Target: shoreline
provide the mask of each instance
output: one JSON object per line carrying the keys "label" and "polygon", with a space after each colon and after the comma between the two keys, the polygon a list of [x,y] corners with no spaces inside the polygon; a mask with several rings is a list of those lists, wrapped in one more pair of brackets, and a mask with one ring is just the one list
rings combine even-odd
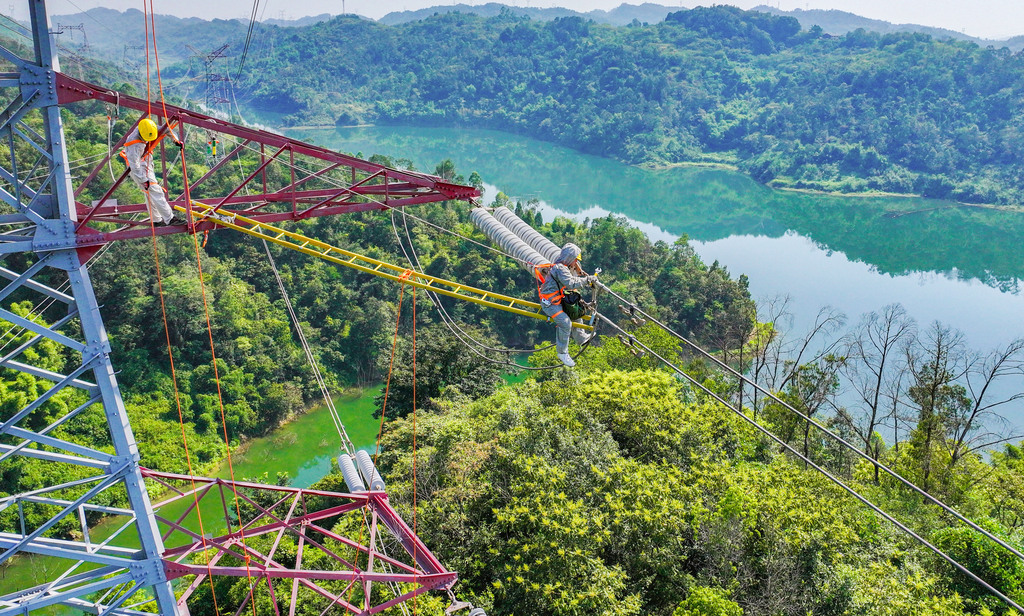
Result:
{"label": "shoreline", "polygon": [[[800,188],[777,184],[775,179],[767,183],[758,182],[742,171],[736,163],[705,160],[666,163],[644,162],[629,165],[637,168],[653,171],[660,171],[678,168],[694,168],[715,169],[739,173],[761,185],[771,189],[801,194],[840,197],[922,199],[951,203],[950,207],[968,207],[1016,213],[1024,213],[1024,204],[969,203],[923,196],[917,193],[900,193],[881,191],[846,192],[809,188]],[[277,126],[273,129],[282,132],[290,130],[309,130],[367,128],[379,126],[373,122],[353,125],[319,125]],[[538,138],[528,135],[522,135],[518,133],[507,133],[532,139]],[[612,160],[619,160],[612,157],[603,157]]]}

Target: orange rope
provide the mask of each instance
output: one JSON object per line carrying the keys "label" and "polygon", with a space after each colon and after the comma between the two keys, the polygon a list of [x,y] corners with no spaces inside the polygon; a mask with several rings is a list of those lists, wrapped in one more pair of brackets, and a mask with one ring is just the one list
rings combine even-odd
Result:
{"label": "orange rope", "polygon": [[[243,552],[245,556],[244,562],[249,584],[249,598],[254,616],[256,616],[254,593],[254,584],[249,564],[251,559],[248,554],[240,508],[240,503],[235,483],[229,436],[227,431],[225,411],[213,336],[211,318],[203,274],[200,250],[197,236],[192,234],[197,262],[199,279],[209,340],[212,361],[225,445],[235,507],[239,522],[240,539],[245,550]],[[186,200],[190,203],[188,184],[186,179]]]}
{"label": "orange rope", "polygon": [[[172,378],[175,401],[179,419],[179,423],[189,476],[193,493],[195,508],[204,552],[209,548],[204,527],[195,478],[184,421],[179,389],[177,381],[176,370],[167,317],[155,229],[151,219],[150,224],[153,231],[152,238],[157,283],[164,329]],[[208,576],[215,613],[219,613],[218,603],[212,575],[212,566],[207,559]]]}
{"label": "orange rope", "polygon": [[[244,548],[244,560],[249,586],[249,598],[254,616],[256,616],[253,579],[250,568],[250,559],[247,550],[238,494],[235,485],[235,479],[229,438],[226,423],[226,417],[214,343],[210,313],[204,278],[199,244],[197,236],[193,232],[192,236],[196,255],[200,286],[203,303],[216,387],[228,464],[236,513],[238,517],[241,542]],[[190,190],[187,178],[187,170],[185,163],[184,150],[181,154],[186,198],[186,202],[191,210]]]}
{"label": "orange rope", "polygon": [[153,47],[155,64],[157,73],[159,94],[165,121],[168,121],[166,104],[164,94],[162,88],[162,77],[160,71],[159,57],[156,39],[155,16],[153,6],[153,0],[149,0],[150,10],[150,17],[153,40]]}
{"label": "orange rope", "polygon": [[[417,485],[416,452],[416,330],[416,287],[413,287],[412,304],[412,336],[413,342],[412,347],[413,351],[412,366],[412,471],[413,478],[412,489],[413,516],[412,514],[413,535],[417,535]],[[414,543],[413,552],[413,562],[417,563],[418,549],[418,543]],[[417,603],[418,595],[413,595],[413,615],[417,613]],[[413,577],[414,585],[417,581],[415,568]]]}
{"label": "orange rope", "polygon": [[[389,367],[381,413],[381,422],[376,441],[376,450],[374,460],[375,467],[380,451],[380,441],[382,437],[384,421],[386,414],[386,406],[389,393],[389,389],[397,343],[397,339],[400,325],[401,311],[404,294],[404,283],[400,288],[400,296],[397,308],[396,327],[393,342]],[[369,525],[366,514],[366,510],[362,509],[362,523],[360,527],[359,539],[357,545],[362,544],[363,536]],[[355,557],[353,560],[353,571],[358,570],[358,561],[359,553],[358,548],[355,548]],[[347,600],[351,603],[351,598],[356,586],[352,585],[349,591]]]}
{"label": "orange rope", "polygon": [[143,0],[144,28],[145,26],[146,60],[147,102],[147,115],[151,114],[151,96],[150,73],[149,60],[150,38],[149,21],[148,16],[149,12],[149,8],[146,3],[146,0]]}
{"label": "orange rope", "polygon": [[402,306],[404,298],[404,283],[400,288],[400,296],[397,308],[396,325],[388,373],[381,412],[381,420],[376,443],[376,449],[374,459],[374,465],[376,466],[380,451],[380,446],[386,414],[386,409],[396,350],[401,314]]}
{"label": "orange rope", "polygon": [[[244,524],[240,509],[240,503],[235,482],[229,435],[227,431],[225,411],[213,336],[211,319],[202,266],[199,244],[196,235],[192,233],[197,263],[200,286],[211,352],[212,364],[214,374],[222,425],[235,508],[238,518],[240,537],[243,548],[244,560],[249,588],[249,601],[253,616],[257,616],[254,593],[255,586],[250,568],[250,559],[245,539]],[[188,183],[187,168],[183,148],[180,155],[186,199],[189,211],[191,209],[190,187]],[[149,15],[152,23],[147,25],[147,33],[152,25],[154,58],[159,72],[158,49],[156,45],[155,20],[153,16],[152,4],[153,0],[149,0]],[[165,120],[167,120],[166,105],[162,88],[162,80],[158,77],[158,86]],[[148,48],[147,50],[147,87],[148,83]],[[230,521],[227,521],[229,526],[230,533]]]}
{"label": "orange rope", "polygon": [[[175,401],[178,414],[182,440],[198,523],[204,552],[209,549],[201,509],[199,505],[199,498],[184,421],[179,388],[177,380],[176,369],[169,329],[158,249],[153,218],[150,215],[151,238],[153,249],[156,279],[170,367]],[[210,587],[215,613],[219,613],[219,609],[210,560],[207,558],[207,576]],[[146,53],[148,66],[149,48],[148,22],[147,24],[147,44]],[[154,50],[156,49],[155,28],[154,22],[153,39]],[[157,70],[159,71],[158,55],[157,57]],[[161,100],[163,100],[162,85],[161,87]]]}

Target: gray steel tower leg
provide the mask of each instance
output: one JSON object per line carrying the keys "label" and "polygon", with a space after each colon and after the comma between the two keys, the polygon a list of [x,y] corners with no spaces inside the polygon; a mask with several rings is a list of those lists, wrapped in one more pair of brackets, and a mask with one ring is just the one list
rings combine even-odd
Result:
{"label": "gray steel tower leg", "polygon": [[[21,460],[43,460],[66,471],[50,485],[0,498],[0,523],[0,543],[0,566],[16,556],[23,562],[30,554],[66,559],[67,570],[37,585],[0,595],[0,615],[22,614],[57,603],[90,613],[140,614],[139,604],[154,599],[161,614],[169,616],[178,614],[174,593],[162,565],[163,543],[140,470],[139,455],[109,356],[110,347],[89,275],[76,249],[77,216],[54,77],[59,67],[43,0],[30,0],[35,61],[22,60],[6,49],[0,49],[3,59],[15,65],[17,72],[0,74],[0,86],[15,99],[0,114],[0,139],[7,147],[10,160],[0,160],[0,223],[0,275],[10,282],[0,290],[0,318],[28,333],[12,351],[0,346],[0,366],[52,384],[16,411],[0,414],[0,468]],[[83,413],[94,412],[100,404],[108,426],[113,453],[61,439],[62,429]],[[46,312],[52,323],[18,313],[9,307],[13,298],[66,304],[67,313],[55,319],[53,309]],[[61,346],[70,368],[60,372],[38,362],[37,346],[45,340]],[[121,538],[128,536],[133,547],[89,535],[98,517],[117,520]],[[77,533],[56,535],[53,529],[73,521]],[[63,407],[54,420],[52,401],[77,401]],[[43,136],[29,116],[42,114]],[[109,504],[127,501],[127,507]],[[0,344],[10,342],[6,333]]]}

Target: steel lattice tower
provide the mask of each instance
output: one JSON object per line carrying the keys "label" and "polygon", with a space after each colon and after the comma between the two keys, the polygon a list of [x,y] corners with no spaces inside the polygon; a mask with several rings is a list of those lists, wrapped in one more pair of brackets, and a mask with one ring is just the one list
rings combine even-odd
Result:
{"label": "steel lattice tower", "polygon": [[[59,106],[89,99],[150,114],[150,103],[61,74],[43,0],[30,0],[34,55],[29,61],[0,46],[0,88],[6,107],[0,114],[0,281],[0,320],[12,324],[0,337],[0,369],[18,377],[9,395],[0,400],[0,474],[17,475],[26,462],[46,465],[38,486],[0,497],[0,567],[15,557],[39,579],[0,594],[0,616],[23,614],[51,606],[63,606],[87,613],[133,616],[152,612],[153,603],[162,616],[188,614],[187,601],[210,576],[246,578],[249,592],[239,611],[261,591],[294,614],[300,601],[314,600],[356,615],[374,614],[429,591],[448,591],[455,610],[470,607],[451,593],[458,574],[447,570],[391,506],[383,482],[345,478],[351,493],[338,493],[162,473],[143,468],[110,358],[110,347],[86,261],[108,242],[216,230],[217,225],[192,208],[209,206],[180,196],[170,203],[188,216],[189,225],[154,228],[145,219],[146,203],[118,204],[109,197],[128,177],[127,169],[92,206],[75,199],[103,170],[124,138],[73,188]],[[192,185],[193,192],[244,152],[256,152],[260,165],[227,194],[200,194],[224,220],[244,221],[257,230],[278,222],[479,197],[479,191],[426,174],[389,168],[266,131],[242,126],[162,103],[157,123],[191,128],[234,137],[236,146]],[[198,512],[202,502],[228,498],[245,500],[245,514],[229,515],[211,532],[199,535],[186,518]],[[73,442],[70,427],[103,411],[109,441],[102,447]],[[369,539],[355,541],[331,531],[332,520],[350,513],[368,523]],[[307,568],[303,553],[318,552],[335,563],[330,567]],[[56,573],[35,570],[34,556],[55,559],[62,568]],[[294,560],[276,555],[286,534],[298,549]],[[363,476],[380,478],[368,457],[359,466]],[[266,170],[271,164],[286,166],[286,174],[269,178]],[[297,158],[319,170],[296,167]],[[146,483],[158,490],[151,503]],[[288,234],[277,230],[271,241]],[[404,285],[407,276],[391,278]]]}
{"label": "steel lattice tower", "polygon": [[[0,317],[33,333],[30,339],[0,358],[0,366],[53,384],[0,424],[0,463],[11,464],[23,455],[65,466],[68,481],[0,499],[0,514],[7,512],[4,522],[14,519],[18,527],[0,526],[0,564],[20,554],[56,556],[82,563],[63,578],[0,598],[0,615],[23,613],[49,605],[62,604],[96,614],[114,608],[120,613],[134,612],[125,607],[154,596],[161,614],[176,614],[175,598],[162,563],[163,545],[141,472],[138,452],[110,358],[110,347],[89,274],[76,245],[76,211],[56,87],[59,67],[44,0],[29,0],[35,57],[28,61],[0,48],[0,56],[16,70],[0,74],[0,87],[9,103],[0,116],[0,134],[7,151],[0,163],[0,197],[9,212],[0,217],[5,233],[0,236],[0,257],[5,258],[0,273],[8,282],[0,292],[0,299],[19,297],[36,303],[56,301],[66,306],[66,315],[48,326],[1,308]],[[94,405],[101,405],[106,417],[113,453],[71,443],[49,434]],[[117,516],[123,520],[123,537],[137,538],[138,549],[128,549],[90,540],[85,518],[102,514]],[[60,373],[32,363],[30,350],[44,340],[59,345],[72,362]],[[40,428],[25,420],[36,415],[65,390],[76,390],[75,400],[86,399]],[[84,530],[79,540],[49,539],[46,532],[69,519]],[[31,169],[19,168],[19,158],[30,147],[36,160]],[[128,507],[113,507],[105,503],[125,501]]]}

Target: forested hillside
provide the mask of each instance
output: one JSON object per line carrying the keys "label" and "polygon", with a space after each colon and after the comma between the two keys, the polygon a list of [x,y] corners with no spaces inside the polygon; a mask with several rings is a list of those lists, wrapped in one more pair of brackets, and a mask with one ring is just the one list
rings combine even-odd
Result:
{"label": "forested hillside", "polygon": [[[578,369],[537,371],[517,385],[503,386],[500,366],[482,362],[450,335],[423,294],[418,295],[418,347],[412,359],[410,293],[406,293],[380,464],[392,499],[443,563],[461,574],[458,592],[495,616],[821,616],[1012,615],[1001,602],[798,459],[797,451],[847,482],[1012,599],[1024,602],[1024,563],[879,471],[886,463],[1019,549],[1024,531],[1024,450],[990,436],[982,421],[1007,403],[987,387],[1001,378],[1020,378],[1024,341],[979,354],[941,324],[918,328],[897,305],[866,316],[849,338],[831,339],[842,316],[824,311],[810,335],[779,331],[783,307],[767,305],[756,315],[745,279],[700,259],[686,241],[654,244],[622,219],[544,220],[530,206],[499,195],[493,205],[510,207],[556,243],[577,242],[608,285],[777,394],[774,400],[741,385],[662,330],[620,315],[606,298],[601,306],[631,333],[686,370],[703,391],[608,336],[581,356]],[[315,120],[324,108],[353,120],[478,123],[525,131],[638,161],[733,160],[758,173],[756,141],[771,142],[784,166],[803,132],[788,132],[785,110],[775,103],[776,124],[762,117],[778,92],[828,93],[795,78],[797,67],[827,81],[833,73],[792,51],[806,45],[852,63],[844,69],[894,77],[883,62],[902,57],[910,73],[938,87],[942,70],[909,63],[937,52],[962,61],[963,74],[950,72],[946,103],[998,72],[1004,80],[985,87],[1010,98],[1018,88],[1013,56],[915,37],[854,36],[835,39],[795,31],[790,21],[712,9],[683,13],[660,26],[611,29],[572,19],[539,24],[514,18],[440,17],[395,28],[344,18],[287,33],[259,68],[281,94],[252,81],[253,94],[284,109],[305,101],[295,121]],[[223,429],[232,448],[317,402],[311,380],[261,243],[220,230],[199,250],[186,234],[146,241],[114,243],[90,268],[144,466],[160,470],[186,471],[181,435],[186,434],[199,473],[224,455]],[[388,368],[400,291],[390,282],[274,248],[272,253],[331,388],[378,384]],[[532,278],[512,261],[440,228],[487,243],[469,222],[467,204],[450,202],[409,208],[435,228],[373,212],[314,219],[298,225],[301,233],[398,264],[413,246],[427,273],[526,298],[536,297]],[[865,86],[863,104],[796,107],[843,127],[823,141],[808,140],[801,168],[835,171],[837,182],[862,182],[867,138],[889,133],[853,127],[874,91]],[[69,155],[77,179],[108,151],[107,138],[125,133],[134,119],[123,114],[108,128],[108,108],[88,102],[65,111]],[[550,325],[451,301],[445,307],[485,344],[529,347],[550,341]],[[0,467],[0,495],[75,479],[64,465],[17,457]],[[49,386],[41,379],[0,369],[0,423]],[[345,44],[403,73],[377,72],[342,62],[345,78],[314,82],[308,57],[337,61]],[[91,447],[109,448],[101,410],[92,408],[53,428],[53,434]],[[248,592],[245,579],[221,578],[213,588],[225,605],[200,598],[189,610],[197,616],[227,613]],[[35,430],[86,401],[84,393],[64,390],[31,416]],[[886,115],[886,129],[965,121],[936,104],[913,119]],[[66,316],[54,307],[36,308],[16,295],[3,300],[4,307],[46,325]],[[190,134],[185,147],[190,177],[209,171],[204,135]],[[452,181],[481,185],[487,178],[440,160],[431,172]],[[903,167],[879,148],[875,165],[901,168],[911,184],[952,177]],[[201,259],[219,364],[214,379],[197,259]],[[49,369],[61,371],[68,359],[45,340],[31,349]],[[848,440],[864,459],[808,426],[812,416]],[[769,427],[790,450],[762,435],[715,395]],[[0,322],[6,353],[34,335]],[[263,582],[251,611],[261,616],[278,613]],[[258,151],[234,160],[240,179],[259,166]],[[844,407],[834,397],[842,377],[854,385],[856,399]],[[416,613],[442,613],[444,597],[423,596]],[[128,204],[143,199],[133,184],[123,184],[113,196]],[[776,74],[758,63],[771,59],[791,61],[793,74]],[[328,603],[312,599],[300,605],[302,616],[324,613]],[[279,554],[291,559],[299,549],[293,538],[281,535]],[[360,519],[342,518],[335,528],[358,537]],[[317,487],[346,492],[340,476],[331,473]],[[98,179],[79,199],[96,199],[110,185]],[[1010,182],[1015,165],[1001,165],[991,181]],[[385,152],[372,160],[401,168],[410,164]],[[172,195],[183,187],[180,169],[166,178]],[[279,580],[274,597],[286,603],[292,584]],[[439,59],[463,57],[477,60],[456,70]],[[534,367],[553,363],[549,349],[530,358]],[[79,532],[70,522],[51,531],[57,538]],[[0,511],[0,529],[12,526],[16,511]],[[818,162],[830,148],[844,153],[840,161]],[[346,555],[348,547],[325,537],[325,546]],[[683,113],[702,100],[714,111]],[[460,78],[470,67],[482,77],[474,83]],[[441,66],[428,80],[414,70]],[[1019,116],[990,113],[1010,126]],[[726,22],[732,38],[716,42]]]}
{"label": "forested hillside", "polygon": [[733,163],[760,181],[774,185],[851,192],[876,190],[978,202],[1017,203],[1024,180],[1020,134],[1024,126],[1024,57],[1004,49],[982,49],[972,43],[934,40],[925,34],[877,34],[859,30],[837,38],[816,29],[802,31],[796,19],[717,6],[673,13],[661,24],[612,27],[573,17],[538,23],[507,12],[491,19],[456,13],[390,26],[346,16],[307,28],[267,31],[262,55],[249,62],[237,85],[252,107],[283,114],[285,122],[356,124],[366,122],[487,127],[516,132],[634,163],[665,164],[695,161]]}
{"label": "forested hillside", "polygon": [[[185,471],[186,460],[179,437],[179,408],[190,436],[193,462],[204,468],[223,456],[224,431],[233,445],[266,432],[318,401],[318,392],[288,318],[263,246],[240,234],[215,232],[201,254],[221,384],[214,375],[193,238],[182,234],[159,242],[159,258],[148,241],[111,243],[90,268],[99,303],[110,308],[103,314],[145,465],[160,470]],[[568,221],[546,223],[530,214],[529,220],[560,242],[574,241],[604,267],[608,282],[643,300],[674,325],[710,344],[716,322],[753,324],[753,305],[744,279],[733,280],[721,266],[703,264],[684,241],[672,246],[651,244],[642,233],[611,217],[584,225]],[[299,317],[332,389],[377,384],[386,368],[399,291],[391,282],[275,248],[274,255]],[[427,273],[531,300],[536,293],[532,278],[513,261],[452,236],[412,222],[410,234]],[[427,299],[421,295],[421,335],[428,350],[450,360],[444,371],[420,377],[421,408],[429,398],[469,393],[487,395],[498,385],[501,367],[474,361],[433,317]],[[391,218],[378,212],[312,219],[301,231],[337,246],[400,264],[406,263]],[[448,310],[480,338],[493,344],[530,348],[552,336],[550,328],[539,322],[450,300]],[[95,160],[107,153],[108,110],[97,102],[74,105],[65,116],[71,160]],[[467,204],[449,202],[414,208],[414,212],[437,227],[451,229],[485,242],[469,221]],[[19,458],[0,472],[0,493],[44,485],[52,464]],[[11,414],[46,385],[42,380],[0,372],[0,409]],[[101,414],[84,414],[84,420],[63,429],[74,438],[102,439],[96,431]],[[12,311],[49,323],[62,317],[55,308],[40,312],[14,294]],[[3,349],[14,349],[33,334],[4,326]],[[112,196],[124,203],[139,203],[143,197],[133,184],[123,183]],[[435,172],[457,182],[480,181],[479,176],[462,177],[449,161],[441,161]],[[207,144],[195,133],[186,148],[200,161]],[[55,349],[40,344],[40,349],[58,370],[65,360]],[[122,115],[109,130],[117,136],[126,132],[134,119]],[[81,197],[97,200],[109,186],[98,180]],[[239,156],[238,169],[258,166],[258,153]],[[183,189],[180,168],[169,176],[170,192]],[[188,167],[194,179],[210,168],[199,162]],[[64,397],[54,403],[54,411],[77,401]],[[77,180],[90,170],[87,165],[74,167]],[[168,352],[173,352],[176,383],[172,378]],[[398,164],[384,156],[374,156],[376,163]],[[218,394],[224,399],[224,427],[221,421]],[[501,195],[499,205],[516,206]],[[209,181],[231,182],[230,176]]]}

